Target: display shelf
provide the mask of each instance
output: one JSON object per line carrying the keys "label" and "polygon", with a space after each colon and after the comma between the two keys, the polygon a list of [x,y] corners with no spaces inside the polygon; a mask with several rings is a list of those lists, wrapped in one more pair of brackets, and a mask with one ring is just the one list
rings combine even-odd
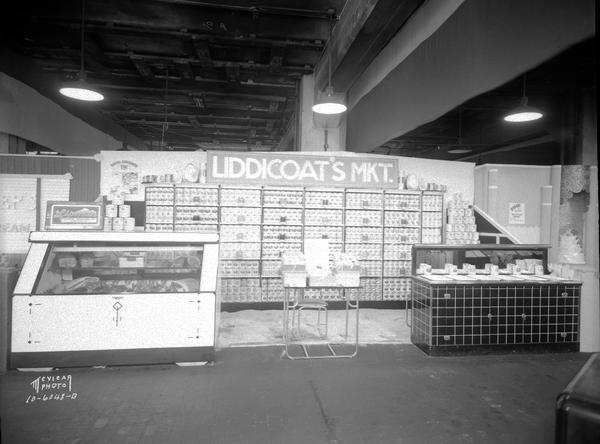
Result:
{"label": "display shelf", "polygon": [[[252,253],[249,259],[245,251],[222,255],[221,264],[225,261],[244,263],[258,262],[258,272],[252,274],[244,272],[221,274],[222,280],[251,280],[259,277],[260,300],[265,303],[283,300],[283,292],[278,267],[270,264],[279,262],[281,251],[301,251],[305,239],[329,239],[331,253],[344,251],[355,253],[361,262],[377,262],[360,275],[368,279],[379,279],[379,287],[373,286],[360,297],[362,301],[404,300],[404,292],[396,297],[388,293],[396,290],[383,290],[382,279],[405,278],[408,268],[392,265],[396,262],[410,262],[410,245],[428,240],[442,240],[443,227],[433,223],[421,230],[423,224],[427,219],[422,216],[425,212],[433,214],[439,213],[438,219],[442,220],[442,209],[435,206],[443,203],[443,193],[406,190],[385,191],[379,190],[265,187],[259,188],[225,187],[187,186],[187,198],[202,200],[206,207],[218,207],[217,227],[221,230],[223,246],[260,244],[260,254]],[[248,299],[235,290],[230,289],[227,298],[230,303],[247,303]],[[185,194],[175,186],[175,207],[194,208],[194,204],[178,205]],[[206,226],[205,221],[187,225],[175,222],[175,230]],[[398,231],[407,230],[411,235],[395,239],[388,227]],[[403,219],[416,221],[411,224],[401,223]],[[168,229],[170,225],[162,224],[162,228]],[[377,295],[374,288],[382,289]],[[240,200],[239,191],[245,193]],[[209,198],[201,193],[211,193]]]}

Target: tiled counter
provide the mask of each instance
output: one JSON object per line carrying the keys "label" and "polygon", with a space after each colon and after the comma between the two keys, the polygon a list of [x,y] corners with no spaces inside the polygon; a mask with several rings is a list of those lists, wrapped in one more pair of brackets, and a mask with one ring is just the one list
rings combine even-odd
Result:
{"label": "tiled counter", "polygon": [[535,276],[530,278],[521,276],[512,280],[509,276],[469,278],[442,276],[412,276],[412,310],[411,341],[428,354],[436,355],[468,352],[479,353],[516,350],[527,351],[579,351],[579,322],[581,282]]}

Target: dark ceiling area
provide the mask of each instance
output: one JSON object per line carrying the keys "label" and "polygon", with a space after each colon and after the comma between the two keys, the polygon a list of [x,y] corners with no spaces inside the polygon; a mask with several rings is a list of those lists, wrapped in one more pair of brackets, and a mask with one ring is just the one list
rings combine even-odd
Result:
{"label": "dark ceiling area", "polygon": [[[85,69],[88,81],[107,97],[103,102],[91,105],[146,143],[149,149],[194,149],[203,148],[276,149],[292,121],[297,101],[298,82],[302,75],[311,73],[321,57],[332,26],[343,8],[345,0],[248,0],[208,1],[179,0],[121,1],[87,0],[85,6]],[[82,2],[70,0],[58,2],[22,2],[1,31],[3,44],[19,55],[34,60],[50,79],[75,79],[80,67]],[[51,99],[64,103],[58,94]]]}
{"label": "dark ceiling area", "polygon": [[[501,162],[510,151],[519,150],[520,162],[526,162],[529,155],[534,163],[561,163],[579,141],[581,124],[581,101],[586,94],[594,97],[594,108],[596,93],[596,37],[576,45],[526,73],[525,84],[529,104],[544,111],[544,117],[538,121],[519,123],[506,123],[502,118],[510,110],[517,107],[523,92],[524,77],[520,76],[499,87],[471,99],[436,120],[423,125],[374,149],[374,153],[416,157],[424,157],[447,160],[465,160],[477,162]],[[469,152],[451,152],[456,150]]]}
{"label": "dark ceiling area", "polygon": [[[332,60],[332,81],[336,92],[346,92],[365,68],[411,16],[424,0],[382,0],[365,2],[345,0],[105,0],[85,0],[85,71],[88,81],[105,95],[104,102],[80,104],[57,93],[60,84],[76,78],[80,68],[82,0],[55,1],[27,1],[16,4],[0,31],[0,45],[24,63],[20,73],[13,70],[10,75],[30,85],[72,113],[123,142],[124,148],[189,150],[206,149],[251,150],[294,150],[300,78],[314,72],[317,89],[322,90],[327,82],[327,60]],[[585,95],[596,96],[596,37],[578,44],[526,73],[526,87],[529,104],[545,110],[545,118],[531,123],[509,124],[501,120],[504,113],[517,106],[523,90],[523,75],[466,102],[446,114],[370,151],[379,154],[481,162],[491,162],[511,151],[529,152],[536,163],[562,163],[581,137],[581,103]],[[116,135],[106,128],[127,133],[123,136]],[[128,142],[128,133],[138,140]]]}

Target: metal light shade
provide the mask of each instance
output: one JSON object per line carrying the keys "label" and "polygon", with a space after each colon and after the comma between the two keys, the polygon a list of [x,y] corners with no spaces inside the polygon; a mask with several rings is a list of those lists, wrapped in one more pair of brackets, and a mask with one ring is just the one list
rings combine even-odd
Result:
{"label": "metal light shade", "polygon": [[527,105],[528,100],[526,96],[521,97],[521,105],[518,107],[512,110],[506,115],[502,118],[508,122],[526,122],[535,120],[539,119],[543,117],[543,113],[538,109]]}
{"label": "metal light shade", "polygon": [[59,89],[59,92],[63,95],[70,98],[83,101],[102,101],[105,97],[99,92],[94,90],[85,80],[81,75],[78,80]]}
{"label": "metal light shade", "polygon": [[104,98],[103,94],[95,90],[86,82],[86,78],[84,66],[85,31],[85,0],[82,0],[81,31],[80,59],[81,63],[80,70],[77,75],[77,81],[71,83],[64,86],[59,89],[60,93],[65,96],[77,100],[93,102],[102,101]]}
{"label": "metal light shade", "polygon": [[333,90],[331,86],[329,86],[326,91],[326,95],[318,100],[312,107],[312,109],[315,113],[332,115],[333,114],[339,114],[344,112],[348,109],[341,98],[334,95]]}

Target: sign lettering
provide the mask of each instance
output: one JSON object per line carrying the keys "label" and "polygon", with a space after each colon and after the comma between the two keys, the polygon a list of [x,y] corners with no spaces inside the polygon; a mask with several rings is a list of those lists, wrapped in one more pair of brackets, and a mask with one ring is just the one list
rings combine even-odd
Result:
{"label": "sign lettering", "polygon": [[398,165],[396,159],[377,159],[367,157],[300,155],[280,153],[257,153],[213,152],[209,151],[207,161],[207,183],[232,184],[247,183],[265,185],[318,186],[334,186],[356,188],[398,188]]}

